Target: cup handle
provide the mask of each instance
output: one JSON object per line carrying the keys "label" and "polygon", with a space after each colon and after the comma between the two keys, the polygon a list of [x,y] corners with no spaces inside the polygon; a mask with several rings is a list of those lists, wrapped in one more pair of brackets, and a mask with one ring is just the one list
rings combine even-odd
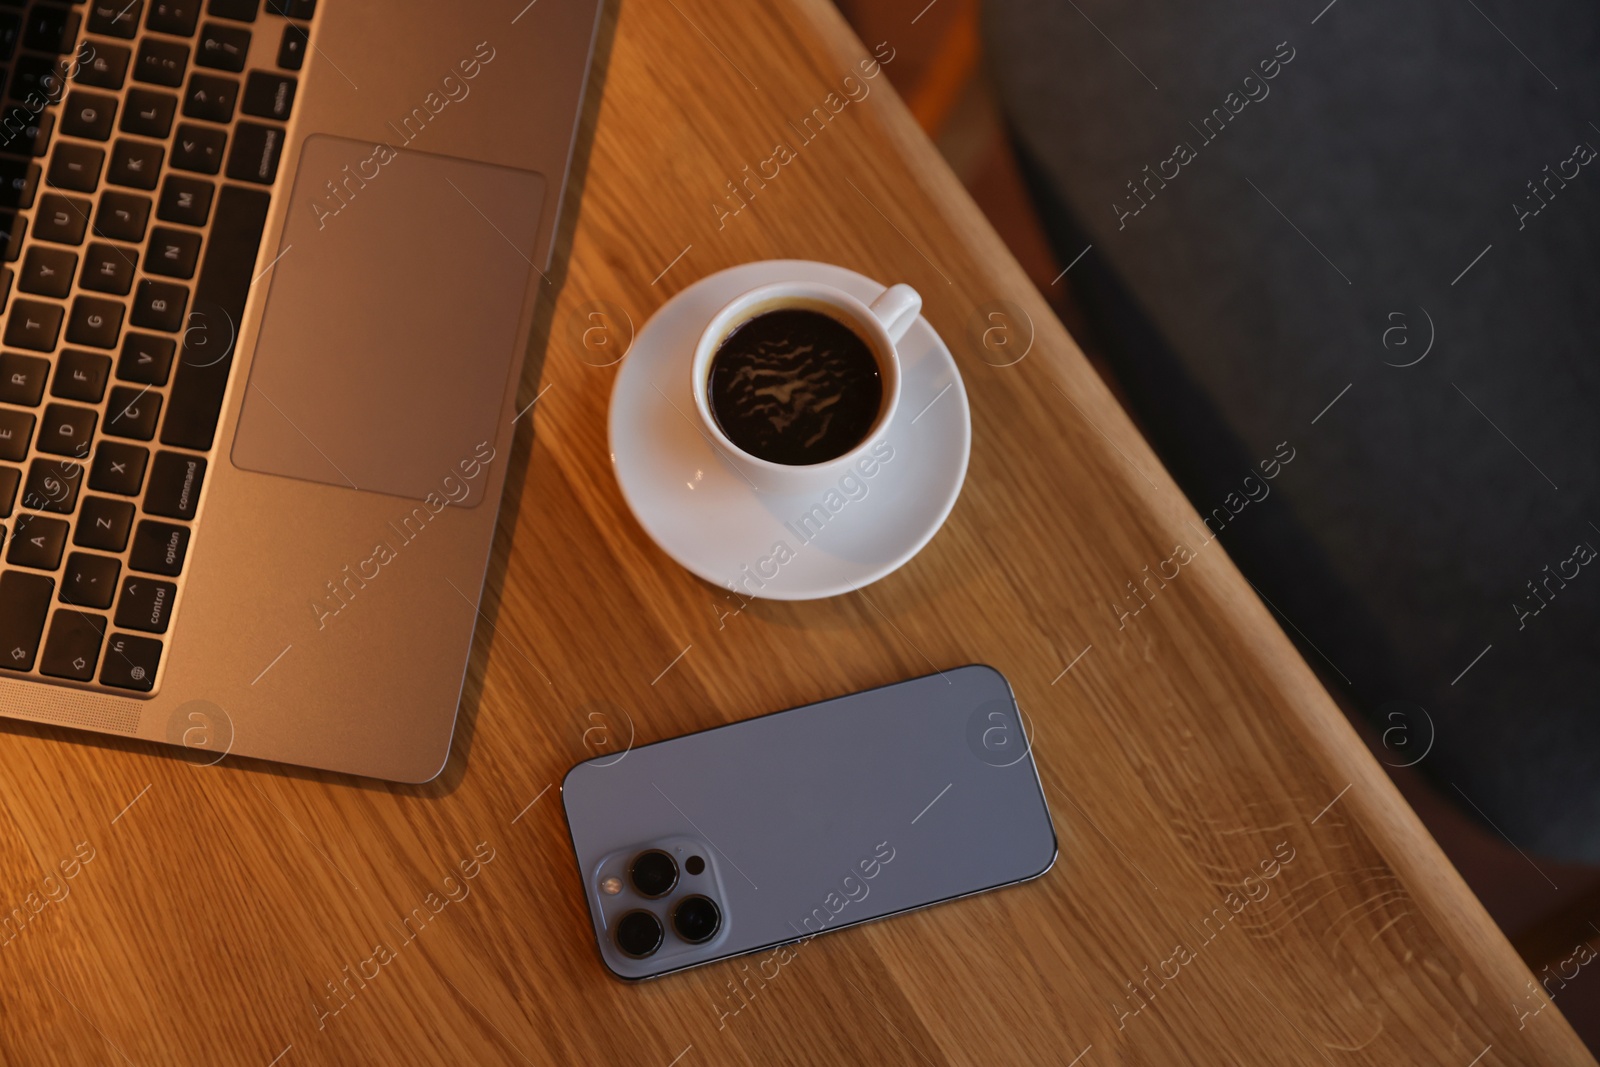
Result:
{"label": "cup handle", "polygon": [[869,309],[884,327],[892,342],[898,343],[918,316],[923,302],[919,293],[907,284],[897,284],[888,288],[869,305]]}

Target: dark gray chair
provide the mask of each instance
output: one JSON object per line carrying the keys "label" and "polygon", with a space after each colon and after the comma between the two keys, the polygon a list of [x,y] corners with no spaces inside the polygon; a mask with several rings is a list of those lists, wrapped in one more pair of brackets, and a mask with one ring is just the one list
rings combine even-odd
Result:
{"label": "dark gray chair", "polygon": [[[1600,5],[1563,1],[1531,8],[1500,1],[1166,5],[1143,0],[985,0],[985,45],[1031,185],[1062,264],[1092,245],[1069,275],[1153,444],[1249,578],[1285,617],[1309,659],[1387,734],[1393,764],[1416,760],[1447,796],[1530,852],[1600,864],[1600,363],[1600,94]],[[1295,450],[1264,500],[1235,509],[1243,479],[1283,441]]]}

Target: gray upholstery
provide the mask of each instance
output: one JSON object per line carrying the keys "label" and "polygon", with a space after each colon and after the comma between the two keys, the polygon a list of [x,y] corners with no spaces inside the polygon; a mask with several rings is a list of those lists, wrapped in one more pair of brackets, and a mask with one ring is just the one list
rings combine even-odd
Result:
{"label": "gray upholstery", "polygon": [[[1221,539],[1249,577],[1293,623],[1309,660],[1392,734],[1392,763],[1420,760],[1444,794],[1530,851],[1600,863],[1600,559],[1584,564],[1575,545],[1600,546],[1600,157],[1600,63],[1600,5],[1564,1],[1530,8],[1501,1],[1334,3],[1161,5],[1143,0],[985,0],[986,51],[1062,263],[1094,246],[1069,274],[1155,443],[1202,514],[1210,514],[1281,441],[1296,451],[1265,499],[1231,517]],[[1427,709],[1391,720],[1396,699]],[[1548,181],[1537,201],[1527,182]]]}

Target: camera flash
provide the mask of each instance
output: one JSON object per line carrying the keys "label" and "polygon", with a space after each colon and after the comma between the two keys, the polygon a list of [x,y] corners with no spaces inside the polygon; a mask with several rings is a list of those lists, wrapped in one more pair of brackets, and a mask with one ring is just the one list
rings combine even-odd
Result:
{"label": "camera flash", "polygon": [[600,888],[603,893],[607,895],[616,895],[620,893],[622,889],[622,883],[620,879],[614,876],[603,879],[600,884]]}

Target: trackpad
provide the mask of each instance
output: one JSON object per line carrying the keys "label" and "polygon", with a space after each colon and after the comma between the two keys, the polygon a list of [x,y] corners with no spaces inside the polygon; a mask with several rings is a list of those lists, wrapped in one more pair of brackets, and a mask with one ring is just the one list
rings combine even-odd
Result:
{"label": "trackpad", "polygon": [[235,465],[250,470],[418,499],[437,493],[467,507],[482,499],[481,479],[465,480],[468,494],[460,497],[460,473],[482,445],[494,443],[512,364],[524,342],[519,333],[545,191],[545,180],[536,173],[317,134],[304,145],[277,260],[266,279],[270,289],[232,452]]}

